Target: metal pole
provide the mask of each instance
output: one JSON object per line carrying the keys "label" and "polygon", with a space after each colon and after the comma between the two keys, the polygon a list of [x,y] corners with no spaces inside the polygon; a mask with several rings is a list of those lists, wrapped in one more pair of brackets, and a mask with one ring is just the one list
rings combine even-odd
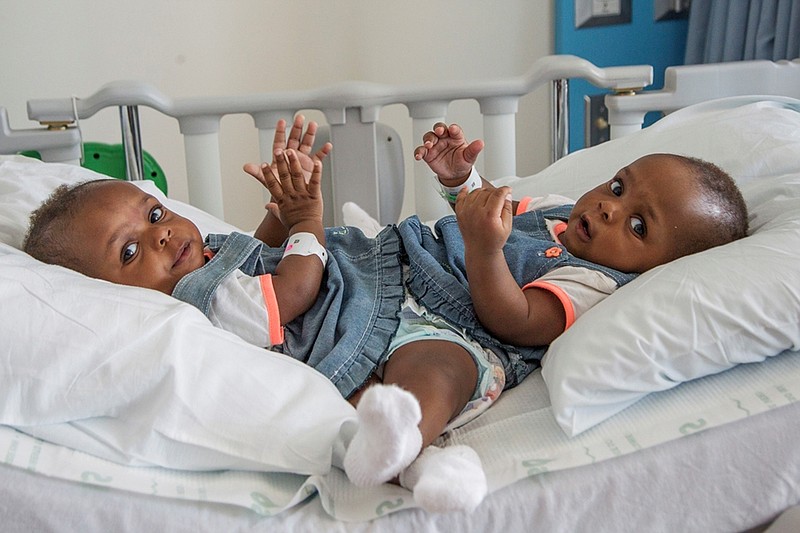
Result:
{"label": "metal pole", "polygon": [[138,106],[120,106],[120,121],[122,132],[122,137],[126,166],[126,179],[129,181],[137,181],[143,179],[143,164],[141,144],[141,136],[139,124]]}
{"label": "metal pole", "polygon": [[551,162],[554,162],[568,154],[569,148],[569,124],[568,89],[569,81],[566,79],[559,79],[552,82],[552,115],[551,119],[552,141],[552,151]]}

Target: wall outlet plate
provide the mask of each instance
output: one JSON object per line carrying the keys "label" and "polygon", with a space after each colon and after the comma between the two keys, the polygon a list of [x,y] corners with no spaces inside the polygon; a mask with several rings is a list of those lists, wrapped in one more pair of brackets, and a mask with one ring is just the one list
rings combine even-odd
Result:
{"label": "wall outlet plate", "polygon": [[631,21],[632,0],[574,0],[575,4],[575,28],[584,28],[607,25],[630,23]]}

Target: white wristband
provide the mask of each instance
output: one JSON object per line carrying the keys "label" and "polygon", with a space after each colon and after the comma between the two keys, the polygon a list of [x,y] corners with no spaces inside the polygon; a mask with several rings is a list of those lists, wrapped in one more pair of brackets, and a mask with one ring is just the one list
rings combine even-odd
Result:
{"label": "white wristband", "polygon": [[481,188],[482,186],[482,179],[473,165],[470,175],[464,183],[455,187],[448,187],[440,184],[442,197],[450,203],[454,204],[458,195],[461,190],[466,189],[468,193]]}
{"label": "white wristband", "polygon": [[290,255],[297,255],[304,256],[315,255],[319,257],[325,267],[328,257],[328,252],[318,241],[315,235],[309,232],[298,232],[289,236],[283,256],[284,258]]}

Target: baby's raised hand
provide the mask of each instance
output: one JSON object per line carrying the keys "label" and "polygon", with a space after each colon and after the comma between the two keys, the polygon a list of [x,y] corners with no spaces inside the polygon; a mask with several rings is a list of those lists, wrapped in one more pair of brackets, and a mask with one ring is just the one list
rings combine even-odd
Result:
{"label": "baby's raised hand", "polygon": [[327,141],[315,154],[311,154],[318,126],[313,120],[309,122],[304,133],[303,129],[305,119],[303,115],[297,114],[295,118],[287,141],[286,136],[286,121],[280,119],[277,124],[273,141],[273,154],[280,150],[296,150],[297,157],[303,169],[307,181],[313,172],[315,159],[321,161],[332,151],[332,144]]}
{"label": "baby's raised hand", "polygon": [[[286,121],[281,119],[277,122],[273,142],[273,154],[287,149],[294,150],[307,182],[310,178],[314,167],[314,161],[321,161],[332,151],[332,144],[327,141],[315,154],[311,153],[318,128],[317,123],[313,121],[309,122],[304,132],[304,123],[305,119],[303,115],[296,115],[287,140],[286,131]],[[244,171],[266,186],[264,170],[265,164],[258,165],[253,163],[244,164]],[[275,174],[277,174],[277,162],[274,157],[272,163],[269,165]]]}
{"label": "baby's raised hand", "polygon": [[272,196],[272,204],[268,207],[272,213],[279,217],[282,224],[287,228],[303,222],[322,223],[323,209],[323,203],[320,182],[321,184],[322,162],[318,159],[314,160],[309,178],[306,180],[305,173],[296,150],[288,149],[275,151],[275,170],[267,164],[261,167],[264,184]]}
{"label": "baby's raised hand", "polygon": [[461,128],[456,124],[447,125],[440,122],[434,125],[433,129],[423,135],[423,144],[417,147],[414,152],[414,156],[417,161],[425,161],[443,184],[447,185],[449,181],[458,182],[466,179],[484,146],[483,140],[477,139],[468,144]]}

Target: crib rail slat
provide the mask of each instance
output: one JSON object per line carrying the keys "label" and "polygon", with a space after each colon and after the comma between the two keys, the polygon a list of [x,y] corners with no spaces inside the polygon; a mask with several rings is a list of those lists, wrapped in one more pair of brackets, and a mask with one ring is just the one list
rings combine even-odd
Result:
{"label": "crib rail slat", "polygon": [[[444,120],[448,104],[456,100],[477,100],[484,118],[486,148],[484,158],[486,176],[497,177],[516,174],[516,153],[514,120],[519,99],[545,83],[558,79],[583,78],[600,87],[618,90],[649,85],[652,80],[652,67],[646,66],[601,68],[574,56],[547,56],[540,59],[522,76],[501,79],[434,83],[409,86],[394,86],[363,82],[344,82],[313,90],[276,92],[226,98],[218,97],[172,99],[145,83],[128,81],[109,83],[88,98],[32,100],[28,103],[28,115],[33,120],[73,120],[76,112],[80,119],[89,118],[103,108],[111,106],[147,106],[177,120],[185,137],[190,202],[222,218],[221,181],[219,163],[218,131],[221,117],[231,114],[250,114],[257,125],[262,159],[271,161],[271,133],[278,117],[290,118],[298,109],[313,109],[322,111],[331,127],[332,140],[337,149],[331,156],[334,222],[341,222],[341,204],[352,199],[383,223],[394,222],[399,213],[397,185],[405,176],[388,176],[378,170],[376,151],[362,150],[374,148],[375,127],[381,108],[400,103],[408,108],[416,141],[436,120]],[[430,173],[415,165],[416,211],[424,218],[435,218],[445,207],[431,185]]]}
{"label": "crib rail slat", "polygon": [[191,204],[209,213],[221,217],[223,213],[222,179],[220,162],[219,141],[219,136],[217,132],[210,133],[198,133],[184,134],[184,141],[187,175],[191,177],[189,191],[189,199]]}

